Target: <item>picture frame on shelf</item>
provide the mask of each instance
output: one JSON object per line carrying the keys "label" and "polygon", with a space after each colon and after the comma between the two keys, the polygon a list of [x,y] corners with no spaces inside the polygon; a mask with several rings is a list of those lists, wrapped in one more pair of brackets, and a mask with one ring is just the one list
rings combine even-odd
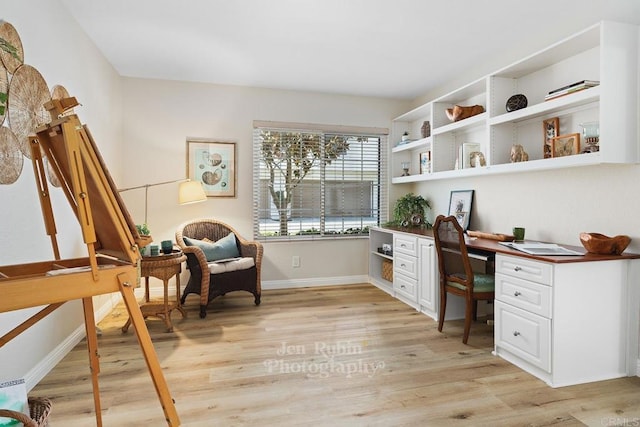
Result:
{"label": "picture frame on shelf", "polygon": [[471,167],[471,161],[472,153],[481,152],[481,144],[477,143],[468,142],[462,144],[462,169],[467,169]]}
{"label": "picture frame on shelf", "polygon": [[544,139],[543,154],[543,158],[553,158],[552,144],[551,139],[559,136],[559,130],[560,126],[558,117],[553,117],[543,121],[543,133]]}
{"label": "picture frame on shelf", "polygon": [[420,174],[427,174],[431,172],[430,168],[431,164],[431,152],[429,151],[425,151],[427,152],[423,152],[419,153]]}
{"label": "picture frame on shelf", "polygon": [[206,197],[236,197],[236,144],[232,142],[202,141],[191,141],[187,140],[187,177],[192,180],[201,182],[205,191]]}
{"label": "picture frame on shelf", "polygon": [[580,153],[580,133],[573,133],[571,134],[561,135],[551,139],[552,149],[552,157],[561,157],[573,155]]}
{"label": "picture frame on shelf", "polygon": [[474,190],[455,190],[450,192],[450,199],[448,215],[451,216],[455,216],[462,229],[466,231],[469,227],[472,206]]}

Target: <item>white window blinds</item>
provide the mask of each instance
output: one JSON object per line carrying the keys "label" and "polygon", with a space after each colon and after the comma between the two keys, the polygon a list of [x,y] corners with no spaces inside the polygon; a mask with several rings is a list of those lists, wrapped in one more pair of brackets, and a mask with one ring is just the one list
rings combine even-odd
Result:
{"label": "white window blinds", "polygon": [[387,138],[385,129],[350,128],[340,127],[333,131],[325,126],[277,124],[266,122],[256,122],[254,127],[254,233],[256,238],[264,240],[303,239],[368,235],[368,228],[386,221],[384,206],[387,202],[386,177],[386,164]]}

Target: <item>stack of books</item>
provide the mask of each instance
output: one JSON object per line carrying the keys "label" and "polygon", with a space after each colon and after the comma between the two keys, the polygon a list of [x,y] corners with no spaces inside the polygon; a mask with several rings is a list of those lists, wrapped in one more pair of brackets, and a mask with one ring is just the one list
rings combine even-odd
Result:
{"label": "stack of books", "polygon": [[582,80],[560,88],[550,91],[545,97],[545,101],[553,99],[573,93],[599,85],[599,81],[587,80]]}

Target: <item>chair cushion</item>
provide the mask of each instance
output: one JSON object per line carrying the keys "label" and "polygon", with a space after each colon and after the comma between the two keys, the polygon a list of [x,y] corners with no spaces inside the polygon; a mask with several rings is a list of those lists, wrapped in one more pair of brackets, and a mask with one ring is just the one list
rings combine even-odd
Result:
{"label": "chair cushion", "polygon": [[212,243],[201,240],[185,237],[184,238],[186,245],[199,247],[203,251],[208,262],[211,262],[223,259],[235,258],[240,256],[236,241],[236,237],[232,231],[226,237],[222,238],[217,241]]}
{"label": "chair cushion", "polygon": [[254,259],[251,257],[238,258],[238,259],[225,262],[212,262],[208,263],[210,274],[216,274],[233,271],[249,269],[255,265]]}
{"label": "chair cushion", "polygon": [[[495,291],[495,276],[488,274],[474,273],[474,292],[491,292]],[[463,290],[465,289],[465,286],[459,283],[449,281],[447,285]],[[454,275],[463,279],[465,278],[465,275],[461,274]]]}

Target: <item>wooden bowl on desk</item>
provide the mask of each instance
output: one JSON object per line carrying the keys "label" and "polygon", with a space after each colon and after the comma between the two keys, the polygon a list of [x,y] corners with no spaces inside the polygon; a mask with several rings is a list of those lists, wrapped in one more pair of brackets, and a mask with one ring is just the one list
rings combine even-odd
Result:
{"label": "wooden bowl on desk", "polygon": [[597,233],[588,233],[584,232],[580,234],[580,240],[582,244],[588,252],[596,254],[607,255],[614,254],[618,255],[622,254],[629,244],[631,240],[627,235],[620,235],[612,237]]}

